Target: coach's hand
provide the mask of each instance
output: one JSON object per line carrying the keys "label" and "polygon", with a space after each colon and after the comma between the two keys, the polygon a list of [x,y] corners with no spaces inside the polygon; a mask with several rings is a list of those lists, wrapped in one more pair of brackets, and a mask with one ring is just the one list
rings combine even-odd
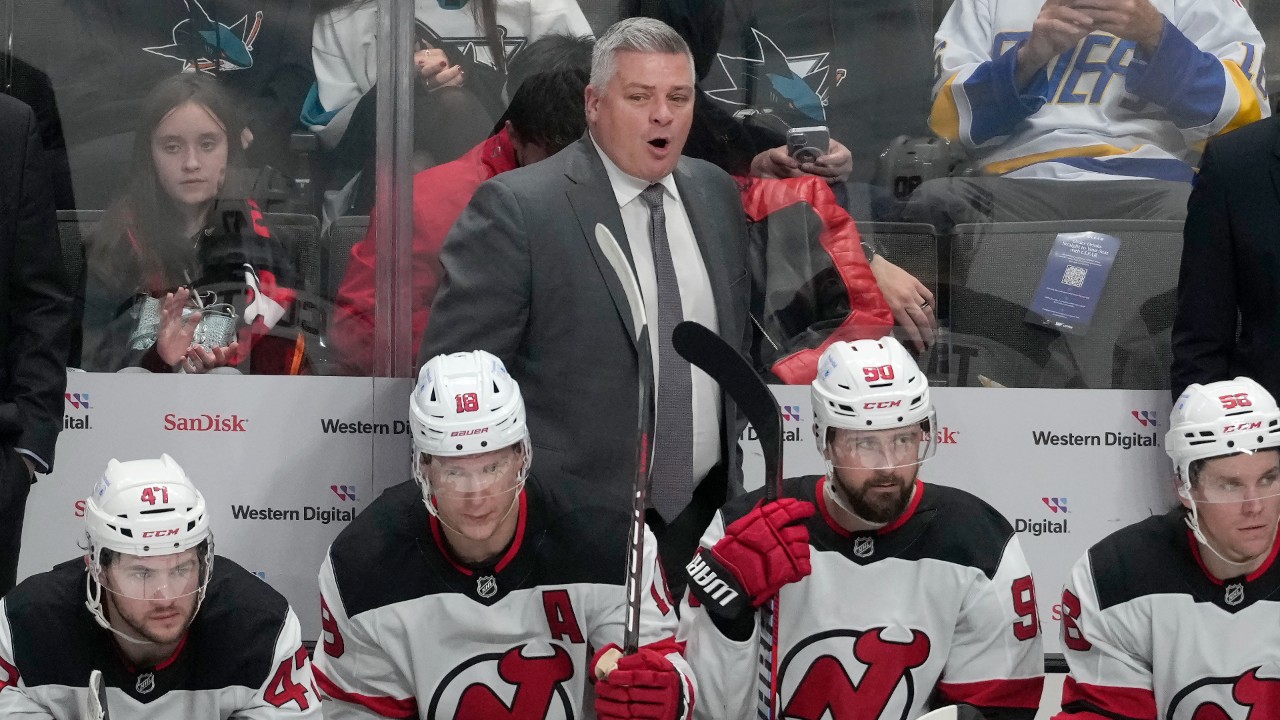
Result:
{"label": "coach's hand", "polygon": [[725,534],[709,552],[702,548],[687,567],[690,576],[689,589],[711,611],[725,617],[738,617],[748,607],[757,609],[784,586],[797,581],[811,573],[808,529],[801,522],[816,513],[812,503],[791,498],[782,498],[775,502],[762,504],[727,527]]}
{"label": "coach's hand", "polygon": [[629,720],[633,719],[676,720],[680,717],[683,705],[681,686],[682,678],[672,663],[659,651],[646,646],[641,648],[633,655],[619,657],[615,667],[595,685],[596,697],[594,706],[599,720]]}

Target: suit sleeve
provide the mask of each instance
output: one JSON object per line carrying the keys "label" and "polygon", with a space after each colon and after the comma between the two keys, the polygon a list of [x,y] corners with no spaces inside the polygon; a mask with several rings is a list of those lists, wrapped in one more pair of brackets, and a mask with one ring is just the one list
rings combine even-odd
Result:
{"label": "suit sleeve", "polygon": [[[733,639],[725,635],[706,610],[691,593],[686,592],[681,611],[679,639],[685,646],[687,659],[698,674],[700,698],[694,716],[700,720],[717,720],[754,717],[754,679],[758,674],[757,659],[758,625],[752,621],[750,634],[744,639]],[[724,516],[718,511],[700,541],[701,546],[709,550],[724,536]]]}
{"label": "suit sleeve", "polygon": [[1228,379],[1236,335],[1238,295],[1235,250],[1229,215],[1229,176],[1225,176],[1214,149],[1214,143],[1210,143],[1204,154],[1189,200],[1177,290],[1176,310],[1171,337],[1173,359],[1171,369],[1171,389],[1175,398],[1190,384]]}
{"label": "suit sleeve", "polygon": [[368,720],[376,718],[417,718],[418,708],[412,684],[384,649],[376,629],[362,618],[348,618],[334,574],[331,557],[326,557],[320,572],[322,633],[315,652],[314,673],[319,688],[325,699],[325,720]]}
{"label": "suit sleeve", "polygon": [[10,433],[9,423],[17,424],[15,447],[31,451],[45,464],[44,471],[52,470],[56,440],[61,427],[63,396],[66,385],[66,364],[70,343],[71,296],[65,280],[53,198],[46,169],[40,163],[42,150],[33,113],[24,105],[16,127],[24,127],[25,144],[20,146],[25,157],[18,182],[13,255],[6,284],[9,288],[8,308],[10,336],[4,350],[9,382],[0,405],[0,434]]}
{"label": "suit sleeve", "polygon": [[56,720],[50,710],[28,695],[15,660],[12,637],[8,616],[6,603],[0,599],[0,717],[24,720]]}
{"label": "suit sleeve", "polygon": [[951,648],[936,690],[944,703],[973,705],[990,720],[1015,719],[1032,720],[1037,713],[1043,689],[1043,648],[1032,576],[1016,536],[1011,535],[995,574],[990,580],[980,572],[961,608]]}
{"label": "suit sleeve", "polygon": [[303,646],[299,621],[290,607],[276,643],[275,652],[269,675],[255,694],[251,705],[232,713],[230,717],[239,720],[318,720],[322,719],[321,696],[315,685],[310,661],[306,650]]}
{"label": "suit sleeve", "polygon": [[[640,622],[640,645],[664,651],[664,655],[679,672],[683,680],[682,684],[684,713],[680,720],[690,720],[693,716],[697,688],[693,673],[680,645],[676,642],[678,623],[676,608],[658,561],[657,540],[646,526],[645,530]],[[589,630],[591,647],[605,649],[612,645],[620,648],[624,639],[626,611],[626,597],[613,586],[609,586],[605,596],[610,599],[599,609],[594,626]],[[595,678],[595,669],[593,665],[587,671],[590,678]]]}
{"label": "suit sleeve", "polygon": [[1126,608],[1120,607],[1102,610],[1098,601],[1090,558],[1087,553],[1075,565],[1063,592],[1062,647],[1070,671],[1064,682],[1062,696],[1062,710],[1053,720],[1157,720],[1151,663],[1136,649],[1142,642],[1132,631],[1138,625],[1126,623]]}
{"label": "suit sleeve", "polygon": [[530,311],[531,285],[531,263],[529,242],[522,210],[516,196],[498,177],[482,184],[445,239],[440,256],[444,276],[430,311],[431,320],[424,335],[418,362],[423,363],[438,354],[483,349],[499,357],[509,368],[525,331]]}

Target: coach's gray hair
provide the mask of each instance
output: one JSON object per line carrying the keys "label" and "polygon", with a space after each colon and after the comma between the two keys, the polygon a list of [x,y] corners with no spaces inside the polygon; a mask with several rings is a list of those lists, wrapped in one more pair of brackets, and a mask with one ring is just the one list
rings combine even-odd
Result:
{"label": "coach's gray hair", "polygon": [[690,70],[690,85],[695,83],[694,62],[690,49],[680,35],[668,25],[659,20],[645,17],[631,17],[615,23],[597,40],[593,51],[590,83],[601,92],[615,73],[617,53],[628,51],[646,53],[682,54],[687,58]]}

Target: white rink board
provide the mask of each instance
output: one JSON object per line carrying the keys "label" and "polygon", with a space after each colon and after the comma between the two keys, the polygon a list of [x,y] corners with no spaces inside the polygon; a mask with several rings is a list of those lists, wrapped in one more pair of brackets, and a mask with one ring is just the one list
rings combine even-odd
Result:
{"label": "white rink board", "polygon": [[[406,421],[411,379],[136,375],[71,372],[68,385],[67,425],[89,425],[65,430],[59,439],[56,471],[35,485],[28,503],[20,578],[81,554],[83,526],[76,503],[86,496],[109,458],[132,459],[170,452],[186,469],[209,501],[218,552],[259,574],[288,597],[302,621],[304,638],[315,639],[319,632],[316,574],[328,545],[346,523],[339,516],[360,510],[383,490],[409,478],[410,441]],[[1015,523],[1027,526],[1019,536],[1036,578],[1047,652],[1058,652],[1058,626],[1053,609],[1071,564],[1093,543],[1122,526],[1173,506],[1169,463],[1162,449],[1170,402],[1164,391],[1087,391],[935,388],[932,392],[940,423],[938,453],[922,469],[923,480],[962,487],[989,501]],[[822,473],[824,468],[813,442],[808,386],[775,386],[788,434],[785,467],[788,475]],[[1033,432],[1098,436],[1099,446],[1035,445]],[[759,487],[763,473],[758,442],[743,440],[747,487]],[[228,421],[221,431],[180,430],[178,419],[210,415]],[[1155,447],[1107,446],[1108,433],[1157,438]],[[236,518],[235,507],[277,510],[279,519]],[[1067,532],[1032,534],[1038,523],[1066,521]]]}
{"label": "white rink board", "polygon": [[[931,392],[939,423],[937,454],[921,467],[921,479],[965,489],[994,505],[1019,531],[1019,539],[1034,574],[1046,652],[1059,653],[1059,603],[1062,588],[1073,564],[1090,546],[1115,530],[1154,514],[1162,514],[1175,505],[1171,464],[1162,448],[1171,404],[1168,391],[1072,390],[933,388]],[[774,386],[773,391],[784,411],[784,470],[787,477],[826,472],[813,438],[809,386]],[[748,490],[760,486],[764,475],[759,443],[744,437],[744,474]],[[1075,437],[1066,441],[1092,442],[1095,435],[1098,445],[1036,445],[1036,433]],[[1123,447],[1121,438],[1133,441],[1135,435],[1154,446]]]}

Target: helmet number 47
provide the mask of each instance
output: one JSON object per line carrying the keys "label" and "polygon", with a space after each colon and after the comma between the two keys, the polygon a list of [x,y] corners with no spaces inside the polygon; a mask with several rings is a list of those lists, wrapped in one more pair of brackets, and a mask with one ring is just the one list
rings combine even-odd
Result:
{"label": "helmet number 47", "polygon": [[1232,409],[1238,407],[1248,407],[1252,405],[1247,393],[1230,394],[1223,395],[1218,398],[1222,405],[1223,409]]}
{"label": "helmet number 47", "polygon": [[145,502],[152,506],[156,505],[156,492],[161,492],[161,504],[169,504],[168,488],[165,486],[155,486],[149,487],[143,489],[141,495],[141,501]]}

